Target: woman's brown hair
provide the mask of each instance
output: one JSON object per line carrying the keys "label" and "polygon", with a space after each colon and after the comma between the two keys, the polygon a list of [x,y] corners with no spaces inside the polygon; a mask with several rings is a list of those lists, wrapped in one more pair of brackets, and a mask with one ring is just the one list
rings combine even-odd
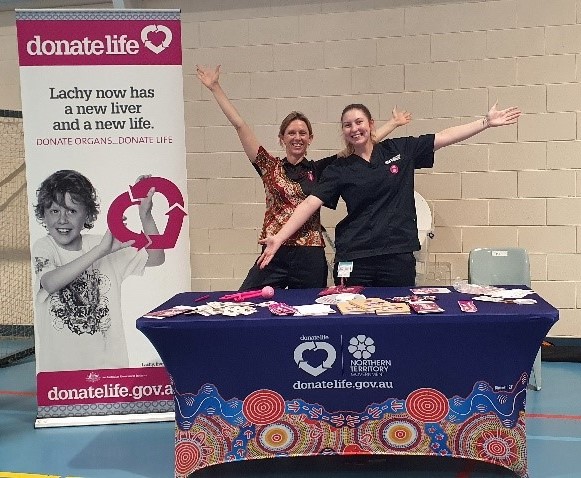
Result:
{"label": "woman's brown hair", "polygon": [[[373,120],[372,116],[369,110],[365,105],[361,104],[348,104],[343,110],[341,114],[341,126],[343,119],[344,115],[349,111],[354,109],[359,110],[363,113],[371,124]],[[338,153],[337,157],[347,157],[354,153],[354,149],[353,145],[345,141],[345,147],[342,151]],[[377,141],[374,129],[371,129],[371,140],[374,145]]]}

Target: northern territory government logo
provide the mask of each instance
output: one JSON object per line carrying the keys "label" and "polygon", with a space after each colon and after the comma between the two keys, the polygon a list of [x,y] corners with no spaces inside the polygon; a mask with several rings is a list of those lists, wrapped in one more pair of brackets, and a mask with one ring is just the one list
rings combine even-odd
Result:
{"label": "northern territory government logo", "polygon": [[372,357],[376,352],[376,347],[374,339],[363,334],[359,334],[350,338],[347,349],[352,357],[349,365],[350,371],[352,376],[362,376],[373,377],[381,376],[386,373],[391,365],[391,360],[381,359],[373,359]]}

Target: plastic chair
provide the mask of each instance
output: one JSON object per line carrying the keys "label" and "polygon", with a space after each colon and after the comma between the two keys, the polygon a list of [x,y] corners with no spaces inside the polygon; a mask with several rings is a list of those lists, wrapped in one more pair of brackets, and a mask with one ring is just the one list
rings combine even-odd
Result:
{"label": "plastic chair", "polygon": [[[416,285],[425,284],[428,277],[429,263],[429,256],[428,252],[430,239],[433,237],[433,222],[431,210],[426,200],[416,191],[414,191],[414,196],[417,222],[418,238],[421,248],[420,250],[413,253],[416,260]],[[430,285],[434,285],[432,282]]]}
{"label": "plastic chair", "polygon": [[[469,254],[468,273],[468,277],[469,283],[483,285],[523,285],[530,287],[531,283],[530,274],[530,264],[527,251],[522,248],[508,247],[506,248],[479,248],[471,250]],[[541,389],[541,350],[540,348],[534,362],[529,384],[533,389],[537,391]]]}

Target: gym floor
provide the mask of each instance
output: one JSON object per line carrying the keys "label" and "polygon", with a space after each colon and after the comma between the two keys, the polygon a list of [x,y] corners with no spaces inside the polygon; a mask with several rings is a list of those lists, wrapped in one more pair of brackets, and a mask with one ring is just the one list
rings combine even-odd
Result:
{"label": "gym floor", "polygon": [[[174,423],[170,422],[35,429],[36,407],[36,388],[34,355],[0,369],[0,478],[64,477],[95,478],[170,478],[174,476]],[[543,362],[542,369],[542,391],[529,391],[527,395],[527,429],[529,478],[581,478],[581,363],[557,362]],[[468,478],[515,477],[513,473],[503,468],[473,461],[438,457],[348,457],[335,456],[327,457],[262,460],[214,466],[193,474],[194,478],[275,478],[315,477],[320,478],[386,478]]]}

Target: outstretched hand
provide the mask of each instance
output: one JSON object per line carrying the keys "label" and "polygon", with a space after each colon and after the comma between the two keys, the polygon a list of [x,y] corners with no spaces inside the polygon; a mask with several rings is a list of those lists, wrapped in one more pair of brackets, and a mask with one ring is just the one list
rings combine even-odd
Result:
{"label": "outstretched hand", "polygon": [[197,76],[200,80],[208,89],[212,90],[213,87],[218,84],[219,80],[220,72],[220,65],[218,65],[214,68],[208,67],[201,65],[196,65],[196,72]]}
{"label": "outstretched hand", "polygon": [[486,115],[486,121],[490,127],[494,127],[512,124],[516,123],[519,117],[523,113],[516,107],[510,107],[506,109],[502,110],[497,110],[497,103],[495,103]]}
{"label": "outstretched hand", "polygon": [[412,120],[412,116],[411,113],[410,113],[405,110],[398,110],[397,106],[395,106],[392,111],[392,118],[396,125],[398,126],[402,126],[407,124]]}
{"label": "outstretched hand", "polygon": [[257,260],[257,264],[261,270],[263,269],[269,264],[281,245],[280,241],[277,240],[275,236],[267,236],[265,239],[259,240],[259,243],[266,246],[262,253]]}

